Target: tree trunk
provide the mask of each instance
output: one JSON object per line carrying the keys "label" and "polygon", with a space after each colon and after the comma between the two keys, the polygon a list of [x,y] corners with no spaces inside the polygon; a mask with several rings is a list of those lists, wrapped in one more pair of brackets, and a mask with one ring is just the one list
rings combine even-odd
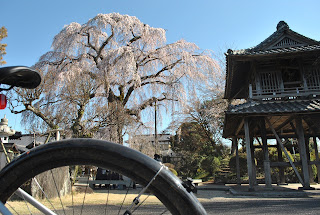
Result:
{"label": "tree trunk", "polygon": [[56,168],[50,171],[47,171],[36,176],[37,183],[33,179],[30,185],[31,187],[31,194],[32,196],[38,198],[43,199],[47,198],[45,196],[37,184],[38,182],[49,198],[53,198],[58,197],[58,194],[56,190],[57,188],[60,195],[63,196],[70,193],[71,191],[71,184],[69,171],[69,167],[68,166],[66,167]]}
{"label": "tree trunk", "polygon": [[117,101],[109,102],[109,113],[108,122],[107,133],[106,137],[108,141],[114,142],[119,144],[123,144],[123,137],[122,133],[124,128],[126,115],[122,103],[116,100]]}

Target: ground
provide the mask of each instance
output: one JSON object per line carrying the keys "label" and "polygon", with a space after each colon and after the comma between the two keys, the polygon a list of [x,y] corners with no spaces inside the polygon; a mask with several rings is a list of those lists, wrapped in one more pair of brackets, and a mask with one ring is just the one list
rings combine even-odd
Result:
{"label": "ground", "polygon": [[[247,185],[238,186],[234,185],[225,185],[205,184],[200,186],[196,195],[199,200],[204,206],[208,214],[241,214],[245,215],[250,214],[293,214],[317,214],[320,209],[320,185],[312,185],[316,190],[299,190],[300,185],[296,184],[284,185],[280,186],[274,185],[274,190],[264,190],[264,186],[260,185],[255,192],[249,192]],[[106,200],[105,195],[108,191],[105,189],[96,189],[93,193],[87,194],[84,201],[90,206],[87,209],[89,214],[96,212],[100,213],[105,210],[105,204]],[[108,210],[118,212],[123,199],[126,194],[126,190],[110,190]],[[150,195],[147,199],[142,209],[138,214],[158,214],[163,211],[163,207],[159,205],[159,201],[154,197]],[[83,199],[83,193],[78,193],[73,199],[75,207],[80,210]],[[139,189],[135,190],[130,190],[135,192],[127,196],[123,208],[127,208],[131,203],[132,199],[137,195]],[[8,202],[12,207],[26,210],[24,202]],[[53,203],[58,211],[63,211],[57,198]],[[64,203],[72,201],[71,195],[64,198]],[[70,207],[65,206],[66,214],[70,211]],[[142,195],[141,200],[145,199],[149,195]],[[302,193],[306,193],[303,198]]]}

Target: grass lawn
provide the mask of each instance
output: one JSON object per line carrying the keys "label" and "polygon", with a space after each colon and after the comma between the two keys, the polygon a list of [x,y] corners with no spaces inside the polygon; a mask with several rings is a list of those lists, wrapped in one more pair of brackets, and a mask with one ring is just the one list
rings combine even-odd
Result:
{"label": "grass lawn", "polygon": [[[74,206],[77,207],[81,206],[84,201],[84,205],[105,205],[108,198],[108,205],[121,205],[125,196],[126,196],[124,203],[124,205],[130,205],[135,197],[137,197],[138,193],[141,189],[134,190],[130,189],[129,193],[130,194],[126,195],[126,190],[111,190],[108,196],[108,191],[104,189],[99,189],[101,190],[96,190],[92,193],[88,194],[80,193],[75,193],[73,196],[69,195],[63,196],[61,200],[64,207],[65,208]],[[21,200],[22,201],[8,201],[6,205],[12,213],[15,213],[12,208],[20,214],[26,214],[24,213],[30,214],[29,210],[34,214],[37,210],[32,205],[28,204]],[[140,198],[140,202],[147,200],[142,204],[153,205],[162,204],[156,197],[152,195],[148,196],[148,194],[143,194]],[[51,205],[46,199],[39,201],[47,207],[51,209],[52,208],[51,203],[55,209],[59,210],[63,209],[59,198],[50,199]]]}

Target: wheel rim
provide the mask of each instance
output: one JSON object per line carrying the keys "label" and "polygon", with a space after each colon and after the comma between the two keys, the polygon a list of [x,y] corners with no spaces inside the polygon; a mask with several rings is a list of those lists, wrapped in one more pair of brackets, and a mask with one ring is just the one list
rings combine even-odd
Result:
{"label": "wheel rim", "polygon": [[[131,178],[145,186],[155,173],[155,171],[147,171],[142,168],[145,167],[152,169],[159,169],[161,165],[152,159],[144,155],[138,154],[139,158],[139,163],[135,160],[137,155],[135,151],[126,147],[120,146],[123,154],[119,154],[119,145],[110,143],[107,151],[101,152],[101,146],[107,142],[94,140],[78,139],[80,140],[67,141],[63,141],[58,144],[57,143],[49,144],[48,145],[30,152],[29,155],[24,155],[12,164],[17,171],[24,170],[24,164],[27,163],[35,165],[32,172],[28,172],[22,173],[14,179],[12,175],[13,182],[9,187],[14,187],[21,183],[21,179],[19,177],[23,176],[24,178],[35,175],[35,174],[51,168],[65,165],[68,161],[67,165],[84,164],[95,165],[118,172]],[[182,214],[181,210],[185,210],[184,214],[206,214],[200,203],[194,200],[192,194],[188,194],[182,186],[180,181],[176,179],[173,175],[167,171],[163,171],[150,187],[150,189],[166,206],[174,214]],[[79,150],[79,154],[75,156],[68,150],[75,147],[76,144]],[[104,155],[107,155],[110,162],[105,162],[106,158],[104,158],[104,162],[101,161],[100,152]],[[93,149],[94,158],[85,157],[86,153]],[[54,163],[50,163],[51,154],[55,155]],[[71,155],[74,156],[67,161],[66,161],[62,159]],[[13,168],[8,166],[9,170],[5,169],[4,172],[13,175],[8,171]],[[120,156],[123,160],[117,162],[114,160]],[[3,170],[0,174],[0,183],[3,178]],[[31,156],[36,162],[27,161]],[[133,167],[137,168],[133,175],[131,168]],[[45,165],[36,166],[39,162]],[[5,200],[7,199],[0,194],[0,197]],[[43,156],[44,151],[49,156]],[[85,158],[81,160],[79,164],[79,158]],[[168,188],[168,190],[164,190],[163,187]],[[171,200],[167,195],[172,196]],[[90,147],[88,147],[88,142],[90,142]],[[7,192],[7,190],[3,191],[2,187],[2,192]],[[171,193],[177,193],[176,196]],[[172,202],[177,200],[178,198],[178,202]],[[114,165],[118,163],[120,165]],[[14,184],[17,180],[18,182]]]}

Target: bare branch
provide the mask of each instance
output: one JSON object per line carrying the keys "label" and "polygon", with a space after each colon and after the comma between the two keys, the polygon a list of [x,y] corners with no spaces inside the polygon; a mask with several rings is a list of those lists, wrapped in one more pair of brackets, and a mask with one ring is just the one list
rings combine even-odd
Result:
{"label": "bare branch", "polygon": [[141,78],[142,81],[152,78],[158,77],[161,74],[165,71],[169,70],[173,68],[183,60],[181,59],[176,60],[174,63],[173,63],[164,67],[156,73],[154,74],[142,77]]}
{"label": "bare branch", "polygon": [[113,37],[114,35],[114,30],[112,26],[111,28],[112,34],[106,39],[99,49],[95,58],[96,63],[97,61],[97,59],[101,57],[101,53],[102,51],[105,47],[110,41]]}

